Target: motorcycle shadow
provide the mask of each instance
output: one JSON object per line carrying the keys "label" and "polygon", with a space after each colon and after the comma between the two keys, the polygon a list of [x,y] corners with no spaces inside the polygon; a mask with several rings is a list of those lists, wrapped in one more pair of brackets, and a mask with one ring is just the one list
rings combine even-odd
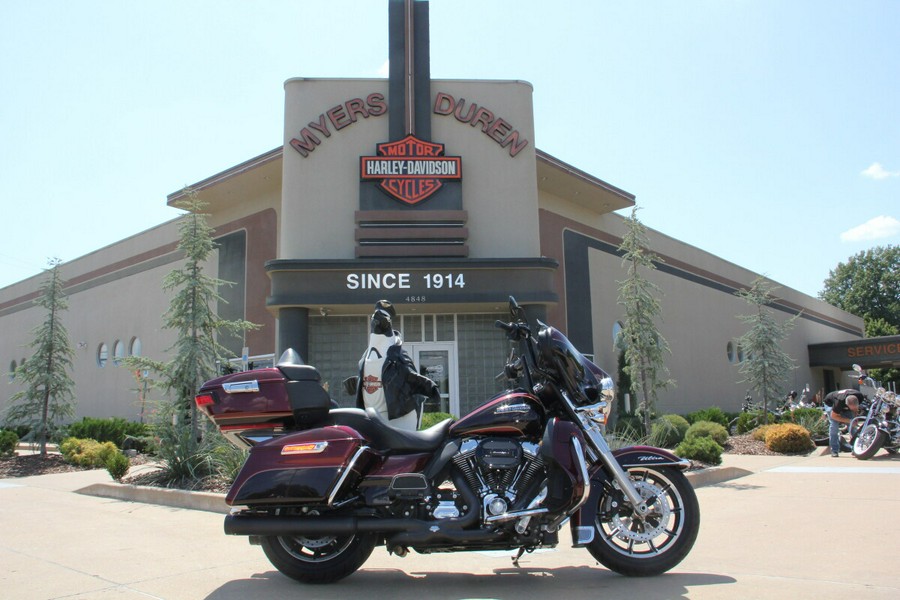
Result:
{"label": "motorcycle shadow", "polygon": [[874,456],[867,460],[876,462],[895,461],[900,460],[900,454],[894,453],[890,453],[882,449]]}
{"label": "motorcycle shadow", "polygon": [[670,573],[648,578],[631,578],[622,576],[600,567],[580,566],[551,568],[511,567],[494,569],[492,573],[441,572],[377,568],[360,570],[346,579],[330,585],[306,585],[295,582],[276,571],[255,574],[252,578],[228,582],[207,596],[207,600],[243,600],[249,597],[284,597],[301,595],[305,598],[344,600],[351,597],[361,597],[370,599],[417,600],[426,597],[430,600],[459,600],[468,598],[521,600],[531,598],[559,597],[596,600],[599,592],[614,597],[633,596],[638,585],[642,600],[658,600],[688,598],[693,588],[734,584],[737,580],[726,575],[701,573]]}

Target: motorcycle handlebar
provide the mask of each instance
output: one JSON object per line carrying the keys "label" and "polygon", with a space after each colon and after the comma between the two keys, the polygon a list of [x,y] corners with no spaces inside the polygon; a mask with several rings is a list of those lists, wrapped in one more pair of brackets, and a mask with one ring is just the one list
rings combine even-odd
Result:
{"label": "motorcycle handlebar", "polygon": [[526,338],[530,331],[527,325],[513,322],[509,323],[498,320],[495,323],[495,327],[502,329],[506,332],[509,338],[515,340],[521,340]]}

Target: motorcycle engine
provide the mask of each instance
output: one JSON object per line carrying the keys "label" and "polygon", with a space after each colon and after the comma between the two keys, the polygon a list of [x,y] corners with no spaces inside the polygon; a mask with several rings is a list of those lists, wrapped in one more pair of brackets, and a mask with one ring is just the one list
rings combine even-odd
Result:
{"label": "motorcycle engine", "polygon": [[526,496],[537,496],[536,483],[543,481],[545,470],[537,444],[506,438],[487,438],[479,440],[469,439],[464,441],[459,453],[453,459],[454,464],[463,474],[467,482],[482,501],[483,515],[485,519],[506,514],[512,510],[523,510],[532,498]]}

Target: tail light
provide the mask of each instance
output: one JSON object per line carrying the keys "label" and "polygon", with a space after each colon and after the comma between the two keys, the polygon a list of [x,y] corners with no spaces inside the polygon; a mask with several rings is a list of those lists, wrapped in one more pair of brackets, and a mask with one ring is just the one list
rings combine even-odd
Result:
{"label": "tail light", "polygon": [[208,405],[214,404],[215,400],[212,394],[200,394],[195,397],[195,401],[197,406],[201,408]]}

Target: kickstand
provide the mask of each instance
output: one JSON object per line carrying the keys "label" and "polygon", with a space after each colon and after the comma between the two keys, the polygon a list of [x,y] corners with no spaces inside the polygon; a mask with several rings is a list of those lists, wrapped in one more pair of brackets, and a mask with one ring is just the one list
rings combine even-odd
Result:
{"label": "kickstand", "polygon": [[513,565],[517,568],[521,567],[519,566],[519,560],[524,553],[525,553],[525,549],[524,547],[520,547],[516,556],[512,558]]}

